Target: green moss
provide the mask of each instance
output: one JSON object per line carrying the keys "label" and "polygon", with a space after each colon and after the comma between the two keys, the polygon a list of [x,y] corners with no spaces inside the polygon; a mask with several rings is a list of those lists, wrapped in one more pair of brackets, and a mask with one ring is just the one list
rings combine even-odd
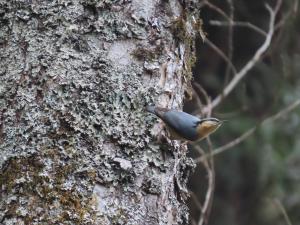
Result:
{"label": "green moss", "polygon": [[181,17],[176,18],[172,23],[171,29],[174,36],[176,38],[180,41],[185,42],[187,41],[187,39],[191,38],[189,34],[188,33],[187,26],[186,28],[186,23],[185,19],[181,16]]}
{"label": "green moss", "polygon": [[[194,47],[195,41],[194,43],[195,36],[195,32],[188,29],[187,24],[191,22],[187,20],[186,16],[181,16],[179,17],[173,21],[171,28],[171,30],[175,38],[179,41],[184,43],[186,52],[185,53],[185,72],[184,70],[185,81],[188,83],[192,80],[193,76],[192,72],[192,68],[194,65],[196,61],[196,57],[194,51]],[[201,20],[199,25],[197,22],[192,24],[198,27],[201,23]]]}
{"label": "green moss", "polygon": [[28,174],[36,178],[36,174],[40,172],[42,170],[43,166],[39,158],[35,156],[30,156],[32,157],[24,158],[13,158],[9,159],[6,165],[7,165],[3,170],[3,171],[0,177],[0,186],[4,187],[6,191],[10,192],[17,184],[18,186],[18,179],[24,177],[25,181],[27,180],[25,178]]}
{"label": "green moss", "polygon": [[205,37],[206,39],[207,33],[204,31],[203,26],[203,20],[200,18],[198,18],[198,20],[197,18],[193,24],[193,27],[195,31],[197,31],[200,35],[203,41],[204,41]]}

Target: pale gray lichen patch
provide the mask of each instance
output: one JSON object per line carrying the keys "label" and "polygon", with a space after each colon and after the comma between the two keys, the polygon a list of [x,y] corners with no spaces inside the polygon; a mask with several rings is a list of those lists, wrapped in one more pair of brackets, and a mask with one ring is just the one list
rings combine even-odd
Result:
{"label": "pale gray lichen patch", "polygon": [[[182,64],[186,48],[179,48],[174,40],[165,14],[159,15],[164,9],[171,13],[169,2],[123,1],[70,1],[72,0],[33,2],[21,0],[0,2],[0,45],[1,49],[0,72],[0,167],[1,171],[0,184],[2,188],[0,203],[0,221],[4,224],[14,223],[23,224],[137,224],[157,224],[160,216],[163,225],[171,221],[175,223],[184,223],[181,217],[187,215],[180,198],[176,199],[175,194],[180,195],[183,188],[174,193],[174,187],[187,180],[173,178],[186,175],[184,171],[189,169],[178,165],[186,161],[179,162],[173,155],[179,151],[167,143],[158,145],[156,139],[157,133],[150,131],[157,118],[144,112],[144,106],[152,103],[178,107],[182,102],[183,83]],[[166,63],[169,68],[164,87],[159,87],[160,66]],[[156,208],[157,201],[168,203],[169,208]],[[145,15],[142,8],[150,5],[150,9]],[[175,69],[178,59],[180,65]],[[100,192],[95,199],[94,194]]]}
{"label": "pale gray lichen patch", "polygon": [[143,20],[147,21],[147,20],[154,15],[156,8],[157,1],[139,0],[133,0],[132,3],[132,11],[135,12],[134,16],[140,19],[143,18]]}
{"label": "pale gray lichen patch", "polygon": [[135,47],[135,44],[131,41],[124,41],[120,42],[115,42],[109,47],[107,58],[111,60],[114,63],[121,67],[124,66],[128,66],[134,62],[131,54]]}

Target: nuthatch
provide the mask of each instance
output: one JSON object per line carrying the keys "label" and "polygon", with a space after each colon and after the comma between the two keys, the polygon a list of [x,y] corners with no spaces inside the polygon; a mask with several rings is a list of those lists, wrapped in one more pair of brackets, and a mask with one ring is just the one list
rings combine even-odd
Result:
{"label": "nuthatch", "polygon": [[154,114],[164,121],[172,139],[177,140],[192,141],[190,142],[198,141],[206,137],[215,131],[221,126],[222,123],[223,122],[215,118],[208,118],[200,119],[194,116],[187,113],[170,109],[157,107],[153,106],[147,106],[145,110],[153,114]]}

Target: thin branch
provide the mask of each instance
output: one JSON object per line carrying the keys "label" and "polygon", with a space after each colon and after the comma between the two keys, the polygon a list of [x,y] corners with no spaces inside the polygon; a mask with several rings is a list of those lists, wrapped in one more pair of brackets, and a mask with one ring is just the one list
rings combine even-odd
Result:
{"label": "thin branch", "polygon": [[[271,43],[271,39],[272,39],[274,33],[275,19],[276,16],[282,1],[283,0],[278,0],[276,6],[274,10],[271,9],[269,5],[266,5],[266,7],[269,12],[270,16],[269,29],[268,33],[264,42],[261,46],[256,52],[250,61],[248,61],[244,67],[237,73],[236,73],[234,77],[230,82],[225,88],[223,92],[215,98],[212,102],[212,107],[214,108],[221,103],[221,102],[234,88],[244,76],[248,73],[250,69],[252,69],[269,47]],[[207,110],[204,107],[204,111]]]}
{"label": "thin branch", "polygon": [[282,213],[287,224],[288,225],[292,225],[291,221],[284,207],[280,201],[278,200],[280,199],[274,198],[276,199],[272,199],[273,204],[279,208]]}
{"label": "thin branch", "polygon": [[[228,22],[216,21],[213,20],[209,22],[211,25],[220,26],[230,26],[230,24],[233,24],[233,26],[239,26],[246,27],[250,28],[264,36],[267,36],[267,34],[265,31],[258,27],[254,25],[249,22],[233,21],[223,10],[218,7],[207,1],[204,1],[203,4],[209,7],[217,12],[224,17],[227,21]],[[294,1],[299,1],[297,0],[296,0]],[[295,10],[295,7],[294,8]]]}
{"label": "thin branch", "polygon": [[[230,62],[232,62],[233,54],[233,25],[232,21],[234,21],[234,8],[232,0],[227,0],[229,7],[229,16],[230,20],[228,30],[228,58]],[[229,79],[230,73],[230,64],[227,64],[225,72],[225,75],[224,88],[227,84]]]}
{"label": "thin branch", "polygon": [[232,63],[230,59],[225,55],[223,51],[219,48],[206,37],[205,42],[210,47],[222,58],[223,58],[230,67],[233,73],[236,74],[237,74],[237,71],[235,67]]}
{"label": "thin branch", "polygon": [[228,22],[230,19],[226,13],[220,8],[206,0],[204,0],[203,3],[205,5],[214,10],[224,17]]}
{"label": "thin branch", "polygon": [[[207,172],[208,178],[208,186],[206,194],[204,203],[200,210],[201,212],[201,214],[199,218],[198,225],[200,225],[207,224],[209,215],[210,213],[213,197],[215,184],[215,173],[214,168],[213,157],[211,157],[210,156],[209,161],[206,159],[202,161],[203,164]],[[202,154],[203,156],[204,152],[199,146],[195,145],[194,144],[195,149],[201,154]]]}
{"label": "thin branch", "polygon": [[[210,196],[208,196],[208,204],[206,212],[205,224],[208,224],[208,220],[210,215],[213,203],[214,194],[215,188],[215,172],[214,157],[210,157],[209,160],[211,174],[210,185],[208,190],[210,190],[211,191],[207,194],[210,194]],[[210,137],[207,137],[207,141],[209,152],[209,154],[211,154],[213,150],[212,142],[211,141]],[[211,116],[211,110],[209,113],[209,116]]]}
{"label": "thin branch", "polygon": [[284,116],[296,108],[300,105],[300,99],[299,99],[295,101],[291,104],[280,111],[274,115],[270,117],[269,117],[262,121],[261,125],[264,125],[265,123],[272,122]]}
{"label": "thin branch", "polygon": [[267,36],[267,33],[265,31],[251,23],[250,22],[236,21],[223,22],[223,21],[222,21],[213,20],[209,21],[209,24],[213,26],[230,26],[231,22],[233,26],[245,27],[249,28],[265,37]]}
{"label": "thin branch", "polygon": [[[296,17],[298,9],[298,5],[299,1],[298,0],[294,0],[289,9],[287,12],[288,13],[283,14],[282,16],[275,26],[275,31],[278,31],[275,40],[273,40],[273,46],[277,46],[282,39],[282,37],[286,35],[286,29],[282,28],[286,23],[288,21],[290,22],[296,19]],[[275,48],[268,52],[268,56],[267,54],[262,57],[266,57],[274,54],[274,52],[273,51],[277,49]]]}
{"label": "thin branch", "polygon": [[[202,161],[203,164],[207,172],[208,178],[208,186],[203,206],[200,211],[201,211],[201,214],[199,218],[198,225],[208,224],[208,219],[211,211],[214,193],[215,187],[215,176],[214,161],[213,157],[209,157],[209,159],[206,159]],[[210,99],[204,89],[199,85],[198,86],[198,87],[202,93],[206,98],[207,103],[210,104]],[[207,141],[209,149],[209,154],[211,154],[213,150],[212,144],[209,137],[208,136]],[[199,146],[195,145],[194,144],[195,149],[202,155],[205,154],[204,150]],[[211,111],[207,111],[207,116],[211,116]]]}
{"label": "thin branch", "polygon": [[291,104],[274,115],[271,116],[265,119],[258,125],[251,128],[243,134],[234,140],[220,147],[215,149],[212,153],[206,154],[200,157],[195,159],[195,163],[197,163],[201,162],[207,158],[210,157],[217,155],[225,151],[230,149],[245,140],[257,130],[255,129],[257,129],[266,123],[275,121],[284,116],[296,108],[300,105],[300,99],[297,100]]}
{"label": "thin branch", "polygon": [[[204,88],[198,83],[194,82],[193,84],[200,93],[204,98],[206,102],[206,106],[209,106],[211,102],[211,100]],[[194,114],[198,114],[202,112],[202,110],[201,110],[203,105],[202,104],[200,100],[200,95],[199,97],[198,91],[197,93],[195,89],[195,93],[197,94],[196,102],[198,103],[197,105],[199,109],[196,109],[198,110],[192,113]],[[210,110],[207,111],[210,112]],[[199,103],[200,101],[200,105]]]}
{"label": "thin branch", "polygon": [[203,106],[203,104],[199,95],[195,88],[192,85],[193,95],[194,98],[193,98],[195,101],[195,108],[196,108],[192,114],[193,114],[197,115],[201,113],[201,110]]}
{"label": "thin branch", "polygon": [[258,127],[253,127],[247,131],[239,137],[228,143],[220,147],[215,149],[212,153],[213,154],[207,154],[200,157],[194,160],[195,163],[197,163],[201,162],[207,158],[208,157],[214,156],[219,154],[225,151],[234,147],[240,143],[245,140],[251,135],[252,135],[257,128]]}
{"label": "thin branch", "polygon": [[195,82],[193,85],[194,85],[203,96],[205,98],[206,104],[209,104],[210,102],[210,98],[205,90],[200,84]]}
{"label": "thin branch", "polygon": [[202,211],[202,207],[203,208],[201,203],[200,202],[197,198],[196,194],[194,192],[190,191],[189,192],[189,193],[191,196],[197,208],[201,211]]}
{"label": "thin branch", "polygon": [[298,4],[299,4],[298,0],[294,0],[294,2],[291,8],[290,9],[284,16],[275,26],[275,30],[276,30],[283,26],[290,17],[290,16],[295,15],[297,15],[298,8]]}

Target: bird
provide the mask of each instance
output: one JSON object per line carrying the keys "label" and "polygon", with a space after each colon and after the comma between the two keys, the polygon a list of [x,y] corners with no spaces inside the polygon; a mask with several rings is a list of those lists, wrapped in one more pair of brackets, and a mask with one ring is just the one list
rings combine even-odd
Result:
{"label": "bird", "polygon": [[146,107],[146,111],[155,115],[161,119],[165,124],[168,131],[170,135],[170,139],[175,140],[181,140],[187,142],[196,142],[201,140],[205,138],[214,132],[222,125],[223,121],[216,118],[203,118],[201,119],[188,113],[171,109],[154,106],[150,105]]}

